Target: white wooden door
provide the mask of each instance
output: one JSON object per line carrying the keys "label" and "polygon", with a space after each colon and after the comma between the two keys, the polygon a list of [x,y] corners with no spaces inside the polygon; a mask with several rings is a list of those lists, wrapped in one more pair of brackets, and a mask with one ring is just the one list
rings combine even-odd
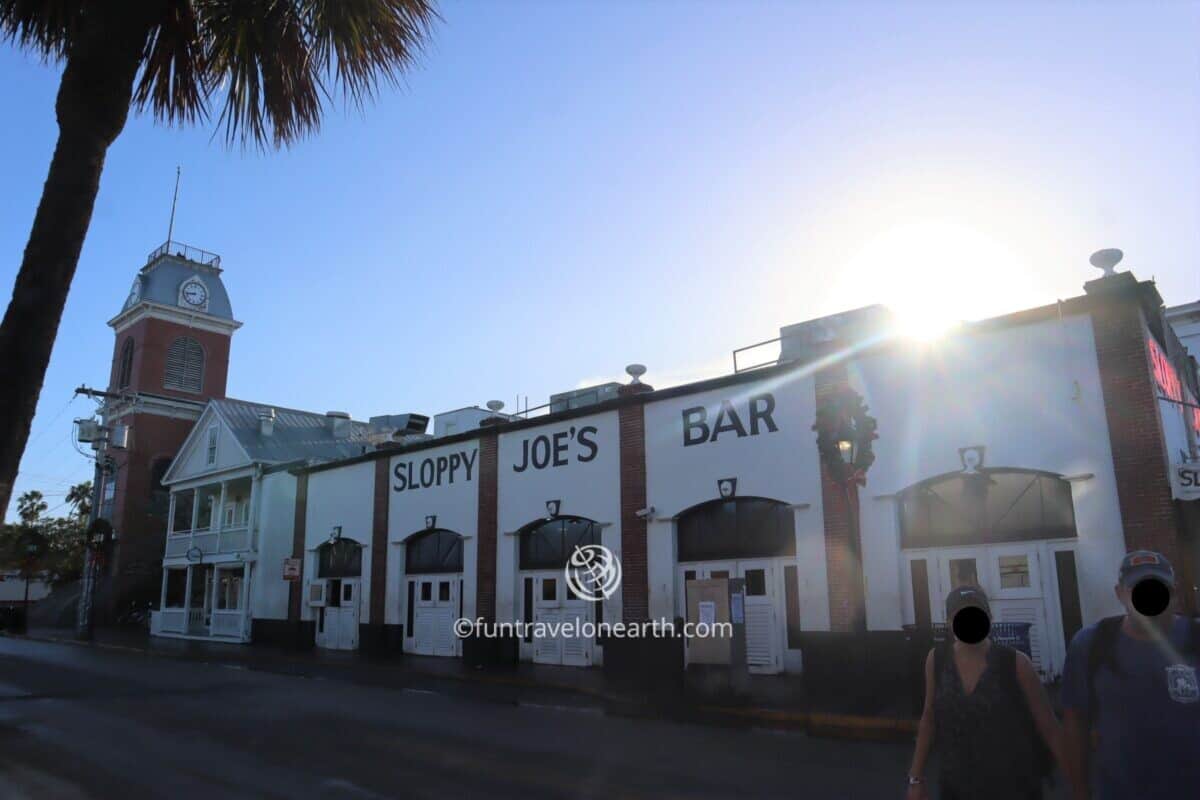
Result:
{"label": "white wooden door", "polygon": [[414,586],[412,595],[415,608],[413,614],[413,651],[419,654],[433,655],[435,647],[435,634],[436,616],[432,611],[434,604],[434,579],[428,575],[409,579]]}
{"label": "white wooden door", "polygon": [[432,618],[432,629],[433,633],[432,648],[432,655],[451,657],[457,656],[459,639],[454,633],[453,626],[458,614],[461,579],[456,575],[436,576],[433,594],[433,604],[421,611]]}
{"label": "white wooden door", "polygon": [[533,659],[535,663],[556,664],[575,666],[591,666],[594,656],[594,639],[580,635],[584,623],[593,619],[594,604],[589,601],[572,597],[562,574],[556,573],[533,576],[534,622],[542,624],[533,639]]}
{"label": "white wooden door", "polygon": [[534,606],[533,620],[541,634],[533,637],[534,663],[561,664],[563,659],[562,644],[562,637],[552,633],[556,626],[561,624],[563,618],[562,599],[561,595],[566,592],[561,574],[534,576],[533,596]]}
{"label": "white wooden door", "polygon": [[360,584],[357,579],[342,579],[340,590],[340,603],[337,609],[337,643],[334,649],[351,650],[358,649],[359,627]]}
{"label": "white wooden door", "polygon": [[776,589],[775,565],[770,561],[740,561],[737,565],[738,576],[744,579],[746,591],[745,602],[745,642],[747,665],[751,672],[771,674],[782,671],[783,662],[782,643],[778,612],[779,604]]}
{"label": "white wooden door", "polygon": [[1046,598],[1043,589],[1043,579],[1038,545],[1030,543],[1007,544],[987,547],[988,581],[987,590],[995,622],[1024,622],[1030,624],[1030,639],[1031,659],[1036,669],[1046,678],[1054,671],[1055,661],[1049,647]]}

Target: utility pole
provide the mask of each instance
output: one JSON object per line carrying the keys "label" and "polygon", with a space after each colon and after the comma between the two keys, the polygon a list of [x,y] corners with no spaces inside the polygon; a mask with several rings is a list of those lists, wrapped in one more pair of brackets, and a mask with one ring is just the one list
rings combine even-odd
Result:
{"label": "utility pole", "polygon": [[[93,611],[95,587],[98,569],[98,552],[90,538],[93,525],[99,514],[101,492],[102,462],[105,457],[105,447],[97,449],[92,486],[92,499],[85,536],[90,537],[85,545],[81,592],[77,607],[76,638],[81,641],[90,641],[93,637]],[[84,394],[94,399],[109,394],[97,392],[85,386],[76,389],[76,394]]]}

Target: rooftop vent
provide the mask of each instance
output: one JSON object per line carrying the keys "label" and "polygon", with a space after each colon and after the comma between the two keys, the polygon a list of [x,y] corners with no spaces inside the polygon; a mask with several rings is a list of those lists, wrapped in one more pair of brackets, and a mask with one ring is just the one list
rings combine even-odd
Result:
{"label": "rooftop vent", "polygon": [[609,382],[604,384],[551,395],[550,400],[550,413],[560,413],[567,410],[590,406],[617,397],[621,384],[617,382]]}
{"label": "rooftop vent", "polygon": [[325,416],[331,433],[334,437],[340,439],[345,438],[349,438],[351,429],[351,421],[350,416],[347,412],[339,411],[327,411]]}
{"label": "rooftop vent", "polygon": [[429,420],[429,416],[413,413],[381,415],[371,417],[368,422],[368,440],[373,444],[378,445],[389,442],[404,441],[410,441],[424,436],[427,429]]}
{"label": "rooftop vent", "polygon": [[263,436],[271,436],[273,433],[273,429],[276,417],[276,413],[274,408],[268,408],[259,412],[258,417],[260,434]]}
{"label": "rooftop vent", "polygon": [[881,305],[872,305],[787,326],[780,329],[780,362],[806,361],[828,353],[831,348],[839,350],[846,349],[887,335],[894,327],[892,311]]}

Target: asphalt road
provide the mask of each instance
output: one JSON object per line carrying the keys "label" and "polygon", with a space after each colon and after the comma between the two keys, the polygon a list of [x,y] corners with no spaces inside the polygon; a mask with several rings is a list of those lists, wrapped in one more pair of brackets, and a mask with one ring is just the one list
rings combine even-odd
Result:
{"label": "asphalt road", "polygon": [[587,704],[524,702],[505,692],[450,685],[436,689],[390,689],[256,671],[217,663],[198,663],[60,644],[0,638],[0,798],[368,798],[708,797],[899,798],[910,752],[908,745],[868,744],[809,738],[801,733],[740,729],[614,716]]}

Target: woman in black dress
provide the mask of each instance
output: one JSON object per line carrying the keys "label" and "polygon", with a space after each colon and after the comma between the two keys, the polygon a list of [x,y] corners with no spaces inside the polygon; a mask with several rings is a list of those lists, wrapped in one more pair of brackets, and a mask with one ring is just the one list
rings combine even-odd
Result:
{"label": "woman in black dress", "polygon": [[937,749],[938,767],[939,800],[1041,800],[1043,776],[1050,771],[1049,757],[1061,764],[1060,727],[1031,661],[1024,654],[989,640],[990,610],[986,595],[979,587],[963,586],[951,591],[946,602],[947,619],[954,634],[952,642],[932,649],[925,662],[925,701],[907,788],[906,800],[929,800],[925,771],[931,749]]}

